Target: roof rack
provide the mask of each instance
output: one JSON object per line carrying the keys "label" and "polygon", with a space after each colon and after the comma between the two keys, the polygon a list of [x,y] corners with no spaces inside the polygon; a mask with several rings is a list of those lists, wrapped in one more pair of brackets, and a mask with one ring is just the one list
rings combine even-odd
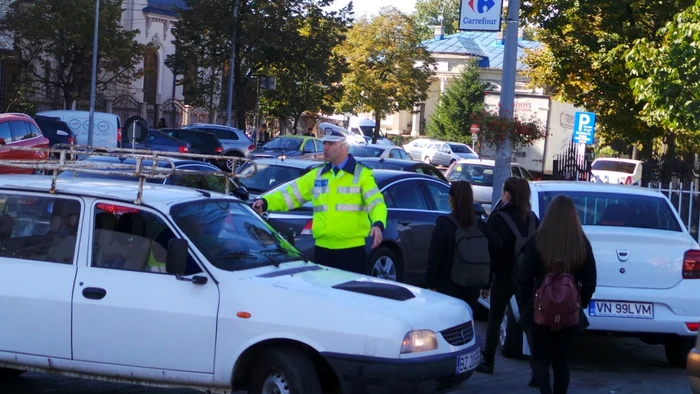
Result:
{"label": "roof rack", "polygon": [[[222,177],[225,181],[225,188],[224,193],[228,195],[233,178],[247,178],[253,176],[257,171],[258,167],[256,162],[250,159],[225,156],[120,148],[95,147],[91,146],[66,144],[56,144],[49,148],[20,147],[16,146],[8,147],[0,146],[0,152],[13,151],[29,151],[39,154],[44,153],[47,158],[38,160],[0,159],[0,167],[10,167],[49,171],[53,171],[50,193],[56,193],[57,176],[64,172],[102,174],[134,177],[138,178],[138,192],[134,204],[142,204],[143,184],[146,179],[166,179],[174,175],[201,175]],[[251,163],[254,167],[253,171],[244,176],[233,171],[229,172],[221,170],[217,171],[184,170],[176,168],[175,159],[192,159],[216,161],[229,160]],[[77,160],[86,156],[99,156],[112,157],[121,159],[122,163],[110,163],[94,161]],[[123,163],[124,159],[135,159],[135,164],[129,164]],[[152,161],[152,165],[148,166],[143,165],[143,161]],[[167,163],[165,167],[159,166],[163,162]]]}

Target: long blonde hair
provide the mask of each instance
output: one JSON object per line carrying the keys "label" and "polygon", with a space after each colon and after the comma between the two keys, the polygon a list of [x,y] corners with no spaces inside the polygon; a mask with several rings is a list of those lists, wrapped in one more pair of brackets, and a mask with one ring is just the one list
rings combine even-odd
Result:
{"label": "long blonde hair", "polygon": [[548,272],[552,272],[556,262],[564,262],[564,271],[570,273],[581,266],[587,258],[586,240],[573,198],[565,195],[558,195],[551,200],[540,226],[535,235],[535,241],[536,249]]}

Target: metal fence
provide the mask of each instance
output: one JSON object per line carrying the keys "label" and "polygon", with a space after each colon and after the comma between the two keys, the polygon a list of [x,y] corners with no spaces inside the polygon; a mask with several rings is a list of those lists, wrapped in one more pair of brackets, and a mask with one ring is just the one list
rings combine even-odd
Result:
{"label": "metal fence", "polygon": [[655,190],[665,195],[669,200],[678,213],[687,229],[698,242],[700,242],[700,233],[698,229],[700,222],[700,191],[696,190],[696,182],[691,182],[684,187],[684,182],[668,184],[666,188],[660,183],[656,185],[649,184],[647,188]]}

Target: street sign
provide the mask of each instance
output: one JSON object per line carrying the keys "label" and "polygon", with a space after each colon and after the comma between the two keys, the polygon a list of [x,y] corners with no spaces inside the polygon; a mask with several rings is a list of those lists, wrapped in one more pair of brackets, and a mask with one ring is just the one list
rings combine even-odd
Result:
{"label": "street sign", "polygon": [[503,4],[503,0],[461,0],[459,22],[458,30],[483,31],[501,31],[501,19]]}
{"label": "street sign", "polygon": [[596,114],[592,112],[576,112],[574,119],[573,142],[582,144],[591,145],[594,143],[595,130]]}
{"label": "street sign", "polygon": [[473,134],[477,134],[480,130],[479,125],[477,124],[472,124],[470,127],[470,132]]}

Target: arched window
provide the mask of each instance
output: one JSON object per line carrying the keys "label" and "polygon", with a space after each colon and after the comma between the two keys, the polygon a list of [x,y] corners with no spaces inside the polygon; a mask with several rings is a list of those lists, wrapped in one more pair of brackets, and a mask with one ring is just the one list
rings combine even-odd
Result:
{"label": "arched window", "polygon": [[144,101],[148,104],[156,104],[156,100],[158,87],[158,69],[159,63],[158,58],[159,58],[157,50],[154,48],[149,48],[144,57],[144,72],[143,81]]}

